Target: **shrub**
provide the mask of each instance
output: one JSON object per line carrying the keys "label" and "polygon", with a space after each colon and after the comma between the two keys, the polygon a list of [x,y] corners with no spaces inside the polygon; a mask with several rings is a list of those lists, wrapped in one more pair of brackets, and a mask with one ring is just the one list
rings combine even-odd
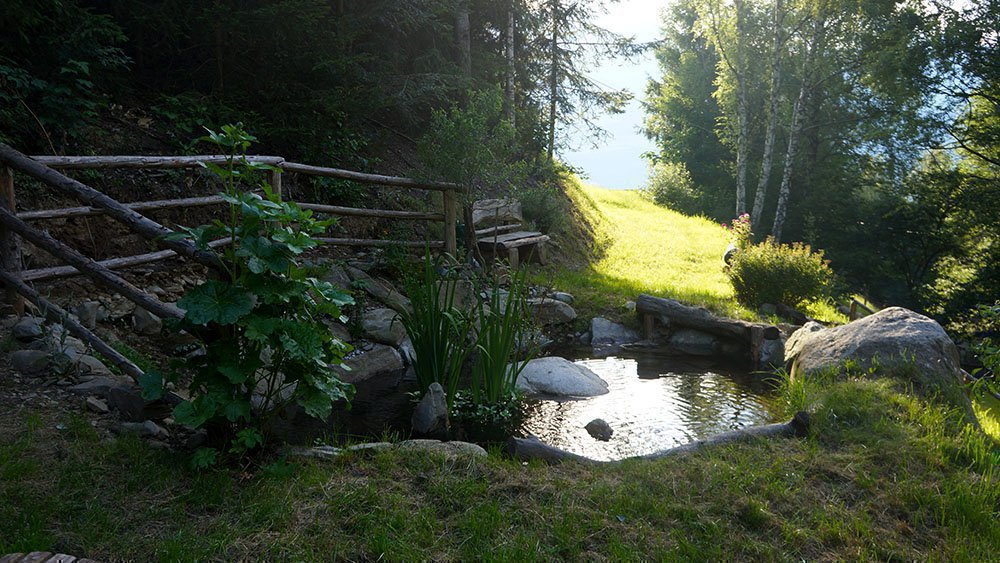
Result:
{"label": "shrub", "polygon": [[[213,449],[197,452],[192,462],[201,466],[217,460],[219,452],[241,454],[264,445],[269,436],[271,417],[294,401],[309,415],[322,419],[330,414],[334,400],[349,398],[353,388],[339,379],[332,366],[340,363],[349,346],[333,337],[323,320],[331,318],[343,321],[340,308],[353,302],[350,296],[335,289],[331,284],[309,276],[297,257],[318,244],[313,236],[326,230],[333,221],[321,221],[292,203],[284,202],[254,173],[266,167],[248,162],[243,156],[254,138],[238,126],[223,126],[221,133],[210,132],[206,139],[227,152],[226,164],[205,166],[225,183],[224,199],[229,205],[226,220],[195,228],[184,228],[177,238],[191,238],[201,250],[209,251],[209,241],[229,236],[235,242],[218,255],[226,273],[189,290],[177,303],[186,312],[178,327],[203,336],[206,354],[189,359],[184,367],[193,372],[189,385],[191,399],[178,404],[173,413],[177,423],[207,428]],[[142,381],[145,397],[152,400],[163,393],[164,378],[156,373],[147,373]],[[264,197],[251,191],[259,186]]]}
{"label": "shrub", "polygon": [[657,204],[679,211],[691,214],[698,212],[701,194],[695,187],[689,172],[683,163],[660,161],[650,166],[650,175],[648,183],[641,191],[643,195]]}
{"label": "shrub", "polygon": [[784,304],[795,307],[806,301],[820,298],[829,294],[833,273],[824,259],[821,251],[814,252],[810,246],[802,243],[778,244],[769,239],[761,243],[746,246],[734,255],[726,271],[735,291],[737,301],[746,306],[756,308],[765,303]]}

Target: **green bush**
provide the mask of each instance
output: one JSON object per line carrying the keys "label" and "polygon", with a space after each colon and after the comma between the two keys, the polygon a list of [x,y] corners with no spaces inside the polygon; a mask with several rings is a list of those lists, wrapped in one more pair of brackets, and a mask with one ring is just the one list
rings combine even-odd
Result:
{"label": "green bush", "polygon": [[[225,219],[197,228],[184,228],[172,238],[190,238],[202,251],[210,251],[208,242],[226,237],[235,241],[217,255],[226,272],[189,290],[176,304],[186,312],[177,327],[203,337],[206,354],[189,358],[183,367],[190,373],[189,398],[176,406],[172,414],[178,423],[208,429],[211,448],[203,448],[191,460],[197,467],[214,463],[222,453],[243,454],[267,444],[273,417],[293,402],[311,416],[322,419],[330,414],[334,401],[351,397],[354,388],[340,380],[334,369],[351,347],[334,337],[323,321],[328,318],[342,320],[341,309],[354,301],[327,282],[310,277],[299,256],[319,244],[313,237],[325,231],[334,221],[321,221],[294,204],[282,201],[256,173],[266,166],[249,162],[243,157],[253,138],[238,126],[223,126],[221,133],[210,132],[206,140],[226,151],[227,159],[223,166],[209,163],[205,166],[222,180],[226,189],[221,195],[229,205]],[[141,381],[146,399],[156,399],[164,393],[164,377],[148,371]],[[176,382],[182,374],[174,373],[165,379]],[[257,188],[263,189],[263,197],[252,191]]]}
{"label": "green bush", "polygon": [[813,300],[829,295],[832,283],[833,274],[821,251],[813,251],[810,246],[802,243],[778,244],[769,239],[761,243],[747,246],[736,253],[726,271],[735,291],[737,301],[746,306],[756,308],[765,303],[783,304],[795,307],[806,301]]}
{"label": "green bush", "polygon": [[657,204],[682,212],[693,214],[698,212],[701,194],[695,187],[689,172],[683,163],[660,161],[650,166],[650,175],[648,184],[640,190],[643,195]]}

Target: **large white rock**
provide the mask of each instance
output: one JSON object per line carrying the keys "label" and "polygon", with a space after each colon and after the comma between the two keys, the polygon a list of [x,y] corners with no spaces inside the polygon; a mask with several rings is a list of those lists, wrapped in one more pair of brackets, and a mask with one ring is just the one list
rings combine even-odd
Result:
{"label": "large white rock", "polygon": [[923,383],[932,383],[943,389],[958,387],[962,380],[959,354],[955,345],[940,325],[930,318],[900,307],[891,307],[845,325],[824,329],[812,322],[794,333],[786,345],[785,361],[795,378],[812,372],[838,366],[846,360],[853,360],[863,369],[871,366],[877,357],[881,365],[912,360]]}
{"label": "large white rock", "polygon": [[608,393],[608,384],[590,369],[559,357],[545,357],[531,360],[519,375],[515,387],[528,394],[539,395],[551,395],[567,397],[587,397],[600,395]]}

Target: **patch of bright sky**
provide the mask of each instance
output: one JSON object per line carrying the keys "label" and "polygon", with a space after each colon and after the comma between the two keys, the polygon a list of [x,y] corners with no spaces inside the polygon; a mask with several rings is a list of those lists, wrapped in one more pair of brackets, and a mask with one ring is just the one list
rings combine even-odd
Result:
{"label": "patch of bright sky", "polygon": [[[623,114],[601,116],[596,122],[610,134],[594,148],[594,141],[583,131],[565,131],[569,147],[560,152],[561,160],[583,171],[590,182],[608,188],[633,189],[643,185],[647,177],[647,163],[640,155],[656,147],[639,131],[645,116],[641,104],[649,78],[659,75],[653,52],[649,52],[632,61],[621,60],[601,61],[589,74],[601,86],[617,89],[626,88],[635,96]],[[661,37],[661,12],[668,4],[670,0],[625,0],[609,5],[609,12],[598,19],[599,25],[617,33],[633,37],[640,42],[656,41]]]}

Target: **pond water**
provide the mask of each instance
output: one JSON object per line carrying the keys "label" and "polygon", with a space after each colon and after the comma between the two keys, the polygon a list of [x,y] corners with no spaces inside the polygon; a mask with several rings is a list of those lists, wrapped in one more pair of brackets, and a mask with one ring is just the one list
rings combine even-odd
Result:
{"label": "pond water", "polygon": [[[569,401],[531,400],[523,429],[548,444],[594,459],[611,460],[650,453],[742,427],[771,422],[770,408],[773,387],[763,375],[740,373],[660,355],[642,353],[596,359],[583,358],[570,352],[558,354],[594,371],[608,383],[610,393],[596,397]],[[594,418],[602,418],[612,427],[614,433],[609,442],[597,441],[583,427]]]}

